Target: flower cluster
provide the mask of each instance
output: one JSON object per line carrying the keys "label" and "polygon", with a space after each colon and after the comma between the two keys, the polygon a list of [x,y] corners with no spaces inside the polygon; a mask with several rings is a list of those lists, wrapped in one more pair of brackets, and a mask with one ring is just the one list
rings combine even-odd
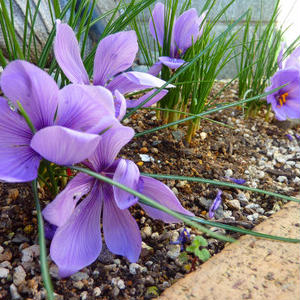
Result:
{"label": "flower cluster", "polygon": [[277,119],[281,121],[288,119],[300,119],[300,47],[296,48],[284,62],[283,59],[283,54],[284,49],[283,45],[277,60],[279,69],[274,75],[271,79],[271,86],[266,89],[267,92],[277,88],[281,86],[286,85],[275,92],[267,96],[267,102],[271,105]]}
{"label": "flower cluster", "polygon": [[[0,85],[5,97],[0,97],[0,179],[9,182],[25,182],[37,179],[40,162],[44,160],[63,166],[68,166],[79,163],[83,164],[91,170],[105,176],[147,196],[173,210],[185,214],[192,215],[184,209],[172,191],[164,184],[152,178],[140,175],[137,165],[129,160],[116,158],[119,152],[134,136],[134,130],[122,125],[119,120],[124,116],[126,109],[142,102],[148,94],[137,100],[125,100],[125,94],[146,89],[161,87],[165,82],[151,75],[137,72],[125,72],[132,64],[137,51],[136,34],[132,31],[117,33],[106,37],[100,42],[95,56],[93,84],[91,84],[80,56],[79,47],[73,31],[69,26],[58,21],[54,48],[57,61],[71,83],[60,90],[52,77],[37,67],[25,61],[17,60],[9,64],[2,73]],[[138,199],[129,193],[82,173],[78,173],[44,210],[43,215],[53,236],[50,249],[51,256],[59,268],[59,272],[62,277],[68,276],[95,261],[102,248],[102,236],[100,222],[102,218],[105,243],[111,252],[127,257],[132,262],[138,261],[141,249],[141,236],[136,222],[127,209],[137,203]],[[179,220],[159,210],[140,204],[150,217],[168,222],[178,222]],[[149,106],[161,98],[168,92],[164,89],[150,101]]]}
{"label": "flower cluster", "polygon": [[[149,70],[149,74],[158,75],[161,70],[163,65],[175,70],[185,63],[185,62],[182,58],[185,53],[196,41],[203,33],[203,23],[206,14],[204,12],[199,18],[196,9],[192,8],[183,13],[176,19],[175,19],[170,38],[170,52],[169,56],[163,56],[159,57],[159,61],[152,66]],[[165,31],[165,6],[160,2],[156,4],[149,22],[149,26],[150,32],[154,39],[158,42],[161,47],[163,47],[166,38]]]}

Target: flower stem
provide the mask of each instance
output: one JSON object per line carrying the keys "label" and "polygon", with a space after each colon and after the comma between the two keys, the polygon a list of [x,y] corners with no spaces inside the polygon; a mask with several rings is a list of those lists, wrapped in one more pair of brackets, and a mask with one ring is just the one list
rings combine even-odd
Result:
{"label": "flower stem", "polygon": [[33,181],[32,182],[32,188],[35,201],[36,211],[37,209],[38,229],[38,235],[40,250],[40,255],[41,271],[44,284],[45,288],[47,292],[47,299],[50,300],[54,300],[53,289],[51,279],[49,273],[47,259],[46,249],[46,245],[44,233],[44,226],[42,214],[38,196],[37,187],[37,181],[35,180]]}

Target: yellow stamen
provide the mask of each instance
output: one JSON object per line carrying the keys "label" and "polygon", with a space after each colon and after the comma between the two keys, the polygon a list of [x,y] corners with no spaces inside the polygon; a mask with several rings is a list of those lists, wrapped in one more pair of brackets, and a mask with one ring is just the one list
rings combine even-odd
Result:
{"label": "yellow stamen", "polygon": [[282,107],[283,105],[284,102],[285,104],[287,100],[286,99],[286,98],[288,95],[287,91],[286,93],[282,94],[278,99],[280,105],[278,105],[278,107]]}

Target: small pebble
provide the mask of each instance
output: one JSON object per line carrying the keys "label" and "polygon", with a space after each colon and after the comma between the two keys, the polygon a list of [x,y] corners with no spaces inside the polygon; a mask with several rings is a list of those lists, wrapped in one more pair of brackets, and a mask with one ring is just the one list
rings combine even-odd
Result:
{"label": "small pebble", "polygon": [[7,278],[7,277],[9,274],[9,270],[3,267],[0,267],[0,278]]}
{"label": "small pebble", "polygon": [[101,289],[99,287],[95,287],[93,290],[93,296],[97,297],[101,295]]}
{"label": "small pebble", "polygon": [[38,257],[40,253],[40,250],[39,245],[33,245],[31,246],[26,248],[22,250],[22,262],[32,262],[33,260],[33,258]]}
{"label": "small pebble", "polygon": [[277,177],[277,180],[282,183],[284,182],[288,182],[288,180],[286,176],[281,176]]}
{"label": "small pebble", "polygon": [[236,210],[240,210],[241,208],[240,202],[237,200],[231,200],[226,203],[232,208]]}
{"label": "small pebble", "polygon": [[21,299],[21,298],[20,294],[19,294],[17,289],[15,285],[13,284],[10,285],[10,289],[11,299],[14,300]]}
{"label": "small pebble", "polygon": [[73,281],[73,286],[79,290],[83,289],[84,285],[82,281],[75,281],[74,283]]}
{"label": "small pebble", "polygon": [[227,169],[225,172],[225,177],[232,177],[233,173],[234,172],[230,169]]}
{"label": "small pebble", "polygon": [[179,244],[174,244],[176,245],[168,245],[168,249],[169,249],[167,253],[167,256],[173,260],[177,260],[175,259],[180,255],[181,247]]}
{"label": "small pebble", "polygon": [[205,140],[207,137],[207,133],[205,132],[201,132],[200,135],[201,140]]}
{"label": "small pebble", "polygon": [[18,286],[25,281],[26,275],[26,273],[22,266],[19,266],[14,269],[13,278],[13,282],[15,286]]}
{"label": "small pebble", "polygon": [[89,278],[88,274],[83,272],[78,272],[76,273],[72,275],[71,274],[71,279],[75,281],[85,280]]}
{"label": "small pebble", "polygon": [[88,298],[88,292],[86,291],[82,292],[80,295],[80,299],[83,300],[87,300]]}

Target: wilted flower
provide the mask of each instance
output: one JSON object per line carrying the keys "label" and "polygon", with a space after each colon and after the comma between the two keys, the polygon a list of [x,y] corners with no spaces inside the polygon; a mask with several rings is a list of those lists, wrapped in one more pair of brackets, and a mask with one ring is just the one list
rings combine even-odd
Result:
{"label": "wilted flower", "polygon": [[221,197],[222,193],[222,191],[218,189],[217,194],[217,195],[209,209],[209,218],[213,218],[214,217],[214,213],[218,208],[220,205],[222,201]]}
{"label": "wilted flower", "polygon": [[[130,72],[121,73],[131,67],[138,51],[138,45],[135,31],[129,31],[125,32],[120,32],[107,36],[100,41],[95,54],[93,74],[93,84],[96,86],[104,86],[115,95],[116,115],[120,120],[124,115],[127,107],[135,107],[148,98],[154,91],[148,92],[138,100],[125,100],[123,94],[140,91],[151,88],[158,88],[165,84],[165,81],[146,73],[132,71]],[[56,31],[56,35],[54,43],[54,51],[57,62],[69,80],[74,83],[90,85],[89,78],[82,61],[78,42],[72,29],[68,24],[63,24],[57,19]],[[167,94],[168,90],[162,90],[148,102],[143,106],[147,107],[158,101]],[[167,86],[172,88],[172,85]]]}
{"label": "wilted flower", "polygon": [[243,179],[234,178],[230,177],[228,177],[229,180],[237,184],[241,184],[241,185],[245,183],[247,181]]}
{"label": "wilted flower", "polygon": [[[179,16],[177,20],[175,19],[171,35],[170,55],[159,57],[159,62],[152,66],[149,71],[150,74],[157,75],[164,65],[172,69],[176,69],[186,62],[182,58],[188,48],[190,48],[202,34],[203,30],[203,26],[201,26],[205,17],[205,12],[199,18],[196,9],[191,8]],[[160,2],[156,4],[149,21],[149,26],[150,32],[154,39],[157,40],[161,47],[163,47],[165,38],[167,38],[165,34],[165,6]]]}
{"label": "wilted flower", "polygon": [[293,139],[293,138],[290,134],[286,134],[286,136],[291,142]]}
{"label": "wilted flower", "polygon": [[[58,227],[53,238],[50,249],[51,256],[59,268],[59,272],[62,277],[68,276],[95,261],[101,251],[102,245],[100,221],[102,215],[103,230],[105,242],[109,250],[113,253],[125,256],[132,262],[138,261],[141,249],[141,237],[139,229],[135,220],[127,209],[139,200],[129,193],[82,173],[80,173],[71,180],[63,191],[44,209],[43,214],[46,220]],[[120,149],[134,136],[134,131],[130,127],[120,126],[111,129],[102,135],[96,151],[86,164],[89,168],[131,188],[138,191],[169,208],[181,213],[193,215],[183,208],[174,194],[167,186],[157,180],[144,176],[140,176],[138,168],[132,161],[123,159],[115,159]],[[178,222],[179,220],[161,211],[145,205],[140,204],[150,217],[168,222]]]}
{"label": "wilted flower", "polygon": [[[10,63],[3,71],[0,82],[2,91],[14,106],[15,110],[9,106],[6,99],[0,97],[0,179],[9,182],[24,182],[34,180],[37,176],[40,160],[44,158],[60,165],[68,165],[80,162],[90,156],[95,150],[101,138],[98,134],[118,121],[114,117],[115,113],[112,93],[104,88],[97,89],[93,87],[85,88],[75,85],[71,85],[59,90],[55,81],[48,74],[37,67],[25,61],[17,60]],[[36,131],[34,134],[23,117],[16,111],[20,102],[30,119]]]}
{"label": "wilted flower", "polygon": [[300,140],[300,135],[296,134],[295,135],[296,139],[299,140]]}
{"label": "wilted flower", "polygon": [[179,244],[181,247],[181,251],[185,250],[184,249],[184,245],[188,242],[190,241],[190,235],[186,228],[184,228],[181,232],[177,240],[175,241],[170,242],[170,244],[176,244],[174,245]]}

